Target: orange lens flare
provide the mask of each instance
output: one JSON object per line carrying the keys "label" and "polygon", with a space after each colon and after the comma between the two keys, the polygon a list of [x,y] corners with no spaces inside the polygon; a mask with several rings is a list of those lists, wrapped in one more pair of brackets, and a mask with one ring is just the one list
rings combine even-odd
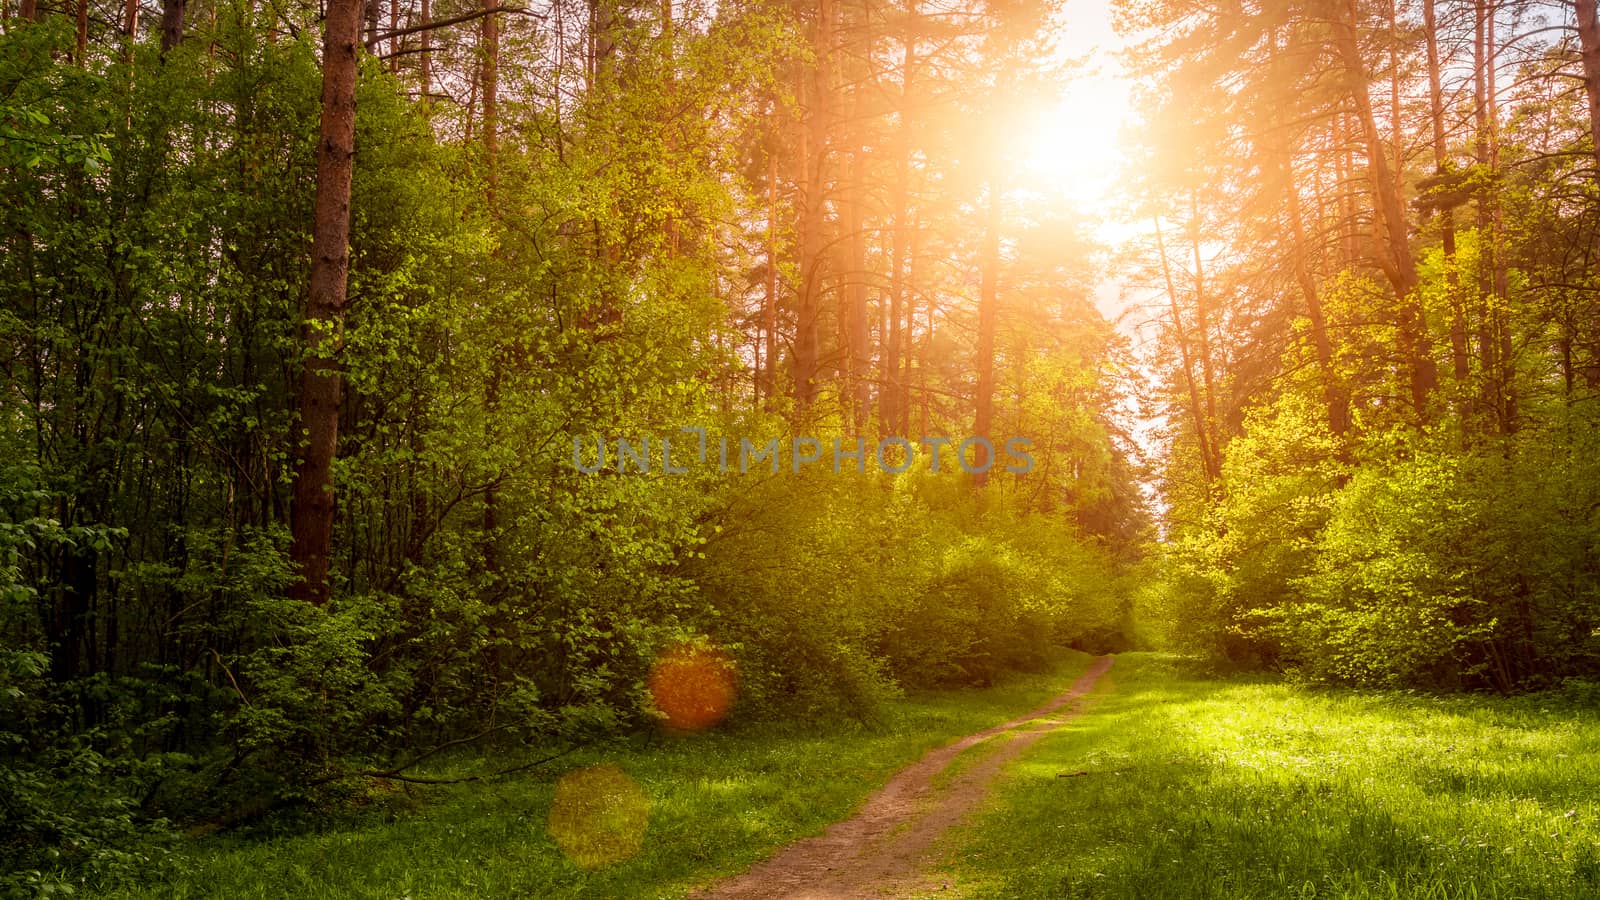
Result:
{"label": "orange lens flare", "polygon": [[704,730],[722,722],[730,712],[736,692],[735,663],[726,653],[711,647],[695,644],[680,644],[662,653],[653,664],[648,684],[654,706],[662,714],[664,726],[670,730],[688,732]]}

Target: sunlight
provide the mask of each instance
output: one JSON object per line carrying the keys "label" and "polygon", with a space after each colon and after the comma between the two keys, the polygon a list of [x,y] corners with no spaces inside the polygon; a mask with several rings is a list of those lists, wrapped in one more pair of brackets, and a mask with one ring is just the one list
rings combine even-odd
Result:
{"label": "sunlight", "polygon": [[1018,177],[1023,186],[1035,192],[1061,198],[1086,211],[1098,211],[1111,194],[1117,180],[1123,151],[1118,136],[1129,115],[1129,84],[1107,64],[1070,77],[1058,96],[1024,118],[1017,154],[1022,170]]}

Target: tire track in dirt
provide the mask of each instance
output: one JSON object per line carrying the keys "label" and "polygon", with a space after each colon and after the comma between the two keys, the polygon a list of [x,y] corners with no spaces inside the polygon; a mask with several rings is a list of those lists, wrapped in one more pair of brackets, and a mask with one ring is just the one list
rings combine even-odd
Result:
{"label": "tire track in dirt", "polygon": [[[766,861],[694,894],[702,900],[733,900],[783,898],[790,900],[835,900],[839,898],[909,896],[938,890],[920,876],[936,840],[963,820],[978,806],[1003,767],[1044,735],[1077,715],[1078,706],[1053,716],[1088,693],[1113,663],[1111,655],[1096,659],[1067,691],[1027,714],[928,752],[917,762],[900,771],[868,799],[854,816],[829,826],[823,834],[791,844]],[[1010,738],[938,789],[932,782],[966,750],[1009,732]]]}

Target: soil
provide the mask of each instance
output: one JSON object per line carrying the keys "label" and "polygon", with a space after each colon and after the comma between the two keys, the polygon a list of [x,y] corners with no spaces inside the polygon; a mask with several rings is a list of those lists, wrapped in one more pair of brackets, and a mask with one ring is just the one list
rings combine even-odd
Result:
{"label": "soil", "polygon": [[[965,821],[984,798],[1003,767],[1048,732],[1074,717],[1081,708],[1075,704],[1113,664],[1112,656],[1099,657],[1067,691],[1025,715],[927,752],[919,761],[897,773],[850,818],[830,826],[821,835],[791,844],[769,859],[693,895],[704,900],[738,900],[742,898],[789,898],[793,900],[833,900],[837,898],[919,897],[939,893],[947,886],[926,874],[938,839],[953,827]],[[1004,735],[995,748],[936,788],[934,782],[964,751]]]}

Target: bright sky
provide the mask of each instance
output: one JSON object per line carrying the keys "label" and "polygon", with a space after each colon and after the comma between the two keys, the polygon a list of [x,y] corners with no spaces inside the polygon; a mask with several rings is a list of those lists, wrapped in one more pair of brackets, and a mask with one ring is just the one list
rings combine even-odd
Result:
{"label": "bright sky", "polygon": [[[1064,0],[1056,46],[1062,64],[1064,82],[1055,101],[1036,110],[1022,131],[1023,182],[1036,194],[1063,199],[1092,220],[1092,232],[1102,242],[1114,248],[1139,232],[1139,226],[1122,220],[1112,205],[1123,153],[1120,138],[1123,126],[1129,123],[1131,84],[1117,55],[1126,44],[1114,31],[1109,0]],[[1121,282],[1113,276],[1097,287],[1095,300],[1103,315],[1116,320],[1126,308]]]}
{"label": "bright sky", "polygon": [[1066,80],[1054,104],[1038,110],[1025,131],[1023,156],[1028,182],[1068,199],[1087,211],[1100,211],[1117,178],[1121,152],[1118,138],[1128,114],[1129,84],[1115,55],[1123,44],[1112,29],[1108,0],[1066,0],[1057,44]]}

